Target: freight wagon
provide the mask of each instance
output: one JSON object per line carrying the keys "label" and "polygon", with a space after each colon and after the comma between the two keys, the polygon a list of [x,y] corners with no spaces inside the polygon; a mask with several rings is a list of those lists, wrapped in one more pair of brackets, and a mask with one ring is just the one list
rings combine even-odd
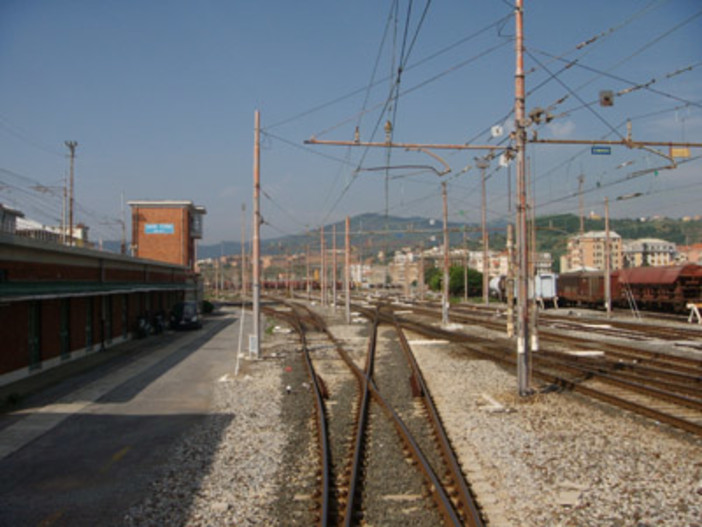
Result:
{"label": "freight wagon", "polygon": [[[702,266],[695,264],[687,264],[678,266],[650,267],[641,267],[616,270],[611,273],[611,296],[613,305],[626,308],[635,306],[640,309],[681,312],[686,312],[688,303],[702,303]],[[605,299],[605,276],[603,271],[578,271],[559,275],[558,282],[558,295],[562,305],[576,305],[592,307],[604,307]]]}

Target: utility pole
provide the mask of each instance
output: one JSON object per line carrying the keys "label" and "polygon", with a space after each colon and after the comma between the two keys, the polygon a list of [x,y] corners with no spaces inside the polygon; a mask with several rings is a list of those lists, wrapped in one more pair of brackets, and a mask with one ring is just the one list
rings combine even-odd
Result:
{"label": "utility pole", "polygon": [[245,210],[246,212],[246,207],[245,203],[242,203],[242,209],[241,242],[241,291],[242,303],[246,293],[246,255],[245,244],[246,237],[245,233],[246,221],[245,219],[246,217]]}
{"label": "utility pole", "polygon": [[422,242],[420,249],[420,260],[419,283],[419,287],[420,301],[424,302],[425,286],[425,278],[424,255],[424,243]]}
{"label": "utility pole", "polygon": [[584,209],[583,186],[585,177],[583,173],[578,176],[578,185],[579,205],[580,227],[580,235],[584,234]]}
{"label": "utility pole", "polygon": [[120,253],[124,255],[126,252],[126,221],[124,205],[124,191],[121,194],[121,238]]}
{"label": "utility pole", "polygon": [[61,229],[61,242],[64,246],[66,243],[67,215],[67,178],[64,174],[63,183],[63,197],[62,206]]}
{"label": "utility pole", "polygon": [[528,296],[529,276],[527,271],[529,248],[526,217],[527,207],[527,202],[525,178],[526,158],[525,81],[523,62],[523,0],[516,0],[515,17],[516,32],[515,37],[516,66],[515,71],[515,128],[517,175],[517,232],[518,254],[518,304],[517,308],[518,322],[517,345],[517,363],[518,391],[521,396],[531,395],[531,357],[529,327],[529,305]]}
{"label": "utility pole", "polygon": [[350,276],[351,256],[350,233],[350,217],[347,215],[345,225],[345,296],[345,301],[346,321],[347,325],[351,323],[350,298]]}
{"label": "utility pole", "polygon": [[307,300],[310,301],[311,288],[310,285],[310,247],[308,243],[306,246],[306,288]]}
{"label": "utility pole", "polygon": [[528,272],[532,286],[532,297],[530,301],[530,309],[531,309],[529,334],[531,339],[531,353],[538,352],[539,348],[538,331],[538,313],[536,284],[537,266],[536,222],[535,215],[535,187],[532,186],[534,181],[532,177],[531,160],[529,160],[527,172],[527,189],[531,189],[528,201],[529,205],[528,224],[530,227],[528,231],[530,238],[530,246]]}
{"label": "utility pole", "polygon": [[611,256],[610,235],[609,212],[609,200],[607,196],[605,200],[605,270],[604,285],[605,291],[605,302],[607,318],[611,318]]}
{"label": "utility pole", "polygon": [[219,291],[219,285],[220,281],[219,276],[221,271],[220,270],[221,263],[219,259],[218,258],[214,271],[214,287],[215,297],[219,297],[220,292]]}
{"label": "utility pole", "polygon": [[69,194],[69,245],[74,246],[73,228],[74,216],[74,170],[75,150],[78,144],[76,141],[65,141],[65,145],[69,148],[70,154],[70,171]]}
{"label": "utility pole", "polygon": [[336,225],[333,225],[332,228],[332,306],[336,309],[337,299],[337,257],[336,234]]}
{"label": "utility pole", "polygon": [[468,303],[468,262],[469,258],[468,251],[467,238],[467,234],[465,229],[463,233],[464,253],[464,258],[463,256],[464,264],[464,303]]}
{"label": "utility pole", "polygon": [[483,264],[483,278],[482,282],[483,288],[483,301],[485,305],[489,304],[488,288],[489,284],[489,270],[490,268],[488,254],[488,239],[486,213],[486,186],[485,171],[489,164],[487,160],[479,158],[476,161],[476,165],[481,171],[482,201],[481,213],[482,223]]}
{"label": "utility pole", "polygon": [[250,345],[250,353],[254,354],[256,358],[260,358],[260,305],[261,285],[260,252],[260,227],[261,223],[260,204],[260,113],[256,109],[255,114],[254,162],[254,180],[253,199],[254,205],[253,224],[253,285],[252,289],[253,301],[253,322],[254,330],[253,341],[253,346]]}
{"label": "utility pole", "polygon": [[321,297],[320,300],[322,307],[326,306],[326,270],[325,249],[324,228],[323,224],[320,229],[320,293]]}
{"label": "utility pole", "polygon": [[514,269],[514,253],[513,230],[513,224],[507,224],[507,240],[508,262],[508,273],[505,286],[507,305],[507,336],[511,339],[514,335],[514,292],[515,288]]}
{"label": "utility pole", "polygon": [[444,258],[443,283],[442,308],[442,325],[446,326],[449,322],[449,283],[450,279],[449,262],[449,244],[448,221],[447,188],[446,181],[442,181],[443,215]]}
{"label": "utility pole", "polygon": [[288,291],[287,292],[289,298],[293,298],[293,266],[294,254],[292,257],[289,252],[289,248],[286,247],[287,274],[287,287]]}
{"label": "utility pole", "polygon": [[224,267],[225,269],[224,263],[223,246],[223,242],[220,242],[220,254],[221,252],[220,259],[220,295],[224,294],[225,285],[224,274]]}

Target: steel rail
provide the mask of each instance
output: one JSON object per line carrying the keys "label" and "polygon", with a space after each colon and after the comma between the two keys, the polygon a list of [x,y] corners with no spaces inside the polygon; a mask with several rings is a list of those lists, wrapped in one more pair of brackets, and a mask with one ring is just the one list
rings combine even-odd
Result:
{"label": "steel rail", "polygon": [[702,377],[698,375],[692,375],[675,371],[670,371],[633,362],[618,361],[605,358],[599,358],[581,357],[560,351],[544,350],[539,351],[540,356],[552,358],[570,364],[584,365],[606,373],[614,373],[623,378],[645,380],[650,386],[682,392],[692,396],[702,396]]}
{"label": "steel rail", "polygon": [[[618,406],[692,433],[698,436],[702,436],[702,425],[669,414],[604,392],[587,387],[579,383],[542,370],[536,367],[532,370],[534,375],[553,384]],[[446,339],[464,346],[471,352],[484,356],[512,368],[516,368],[516,359],[507,353],[500,350],[491,352],[471,347],[466,343],[467,337],[462,335],[414,321],[410,321],[400,318],[399,321],[402,326],[419,333],[430,336]],[[491,346],[483,344],[487,349]]]}
{"label": "steel rail", "polygon": [[307,371],[313,388],[318,436],[319,453],[322,469],[321,493],[319,497],[319,506],[320,510],[319,525],[323,527],[330,525],[331,495],[331,454],[329,442],[329,435],[324,400],[318,377],[314,369],[310,356],[306,338],[304,326],[296,313],[283,313],[268,307],[263,307],[262,311],[274,317],[281,318],[290,324],[299,336]]}
{"label": "steel rail", "polygon": [[[449,525],[459,526],[463,524],[454,508],[453,503],[420,447],[414,439],[411,433],[400,417],[392,408],[379,391],[372,378],[366,376],[364,371],[359,368],[351,358],[341,344],[328,329],[320,317],[306,306],[299,306],[310,313],[311,317],[316,320],[317,327],[326,334],[329,339],[333,342],[339,354],[354,374],[361,384],[366,377],[369,393],[391,421],[407,449],[414,459],[429,485],[430,492],[441,514]],[[349,499],[350,501],[355,490],[350,486],[349,491]],[[346,514],[345,520],[350,517]]]}
{"label": "steel rail", "polygon": [[473,494],[466,481],[441,419],[422,374],[418,364],[404,333],[393,312],[390,321],[395,328],[398,335],[403,352],[411,368],[413,377],[419,388],[422,401],[430,417],[430,421],[434,429],[435,435],[438,439],[442,455],[451,475],[451,479],[458,489],[458,499],[461,505],[464,519],[467,525],[477,527],[484,525],[484,521],[475,501]]}
{"label": "steel rail", "polygon": [[[663,340],[678,340],[681,337],[702,338],[702,329],[684,328],[672,328],[660,326],[650,326],[632,322],[609,320],[607,324],[617,328],[644,333],[642,338],[659,338]],[[636,353],[637,356],[649,359],[660,359],[665,361],[667,366],[673,368],[679,365],[684,369],[678,371],[690,371],[690,369],[702,371],[702,360],[686,357],[634,349],[626,346],[609,343],[611,348],[627,354]],[[482,306],[453,306],[454,317],[472,314],[483,319],[494,314],[494,308],[486,308]],[[571,325],[575,331],[581,330],[573,320],[560,315],[549,313],[539,314],[546,323],[557,321]],[[564,338],[553,330],[542,327],[539,332],[541,338],[547,337],[551,339],[560,339]],[[485,322],[492,327],[503,329],[502,325],[489,320]],[[594,323],[602,321],[593,319],[587,319]],[[673,334],[679,338],[672,339]],[[429,307],[421,306],[425,309]]]}
{"label": "steel rail", "polygon": [[358,408],[356,419],[356,432],[348,494],[344,517],[344,525],[350,527],[354,521],[354,509],[358,506],[357,499],[360,488],[360,482],[365,450],[366,427],[368,422],[370,406],[370,394],[369,385],[374,366],[378,319],[376,311],[368,344],[366,365],[360,378],[361,390],[361,403]]}
{"label": "steel rail", "polygon": [[588,378],[595,378],[609,384],[654,398],[702,412],[702,401],[698,399],[694,399],[681,395],[672,393],[649,385],[645,385],[617,377],[609,372],[596,368],[584,367],[579,364],[569,361],[567,357],[559,357],[554,354],[545,355],[539,354],[535,361],[547,368],[555,368],[567,371],[572,374],[582,375]]}
{"label": "steel rail", "polygon": [[602,348],[609,354],[615,357],[631,360],[635,360],[642,365],[645,363],[655,366],[657,365],[671,372],[676,372],[684,374],[698,375],[702,374],[702,369],[699,363],[693,359],[689,359],[659,352],[654,352],[635,348],[610,342],[605,343],[587,339],[578,339],[564,335],[559,335],[549,331],[544,333],[542,330],[541,335],[543,339],[549,342],[555,342],[570,343],[577,339],[578,346],[584,348],[590,346]]}
{"label": "steel rail", "polygon": [[[581,349],[586,349],[593,346],[604,349],[608,354],[618,357],[630,359],[635,358],[640,365],[645,361],[652,364],[658,364],[668,370],[684,373],[695,375],[702,371],[702,361],[663,353],[631,348],[632,347],[609,342],[605,343],[589,339],[578,339],[541,328],[539,334],[542,342],[557,342],[572,343],[577,340],[576,346]],[[491,320],[487,320],[481,315],[479,320],[482,325],[498,330],[503,331],[503,324]],[[412,310],[435,316],[437,308],[415,307]],[[465,313],[458,313],[454,309],[453,320],[477,320]]]}

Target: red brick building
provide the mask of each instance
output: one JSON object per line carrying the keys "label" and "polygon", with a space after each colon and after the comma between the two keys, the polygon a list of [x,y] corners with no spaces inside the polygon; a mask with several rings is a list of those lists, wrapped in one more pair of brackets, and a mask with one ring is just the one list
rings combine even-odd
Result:
{"label": "red brick building", "polygon": [[132,337],[139,318],[168,310],[178,301],[195,294],[197,283],[192,272],[183,266],[137,259],[128,256],[44,242],[0,231],[0,387],[38,372],[95,352]]}
{"label": "red brick building", "polygon": [[204,207],[194,205],[192,201],[129,201],[132,211],[132,254],[136,257],[160,261],[188,267],[192,270],[196,259],[196,240],[202,239],[202,216],[207,213]]}

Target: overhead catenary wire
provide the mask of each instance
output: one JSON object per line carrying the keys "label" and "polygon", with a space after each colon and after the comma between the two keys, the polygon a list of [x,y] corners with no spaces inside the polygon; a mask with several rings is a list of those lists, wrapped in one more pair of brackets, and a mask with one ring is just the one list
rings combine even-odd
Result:
{"label": "overhead catenary wire", "polygon": [[10,123],[8,119],[1,115],[0,116],[0,128],[4,129],[6,133],[10,134],[25,143],[37,149],[57,157],[65,158],[65,154],[61,153],[42,143],[32,138],[30,134],[19,127]]}
{"label": "overhead catenary wire", "polygon": [[[617,26],[613,26],[613,27],[596,35],[596,38],[592,38],[582,42],[576,46],[575,50],[579,51],[592,46],[593,43],[603,41],[605,37],[609,36]],[[338,204],[348,188],[352,185],[355,179],[353,176],[346,186],[346,190],[342,190],[341,196],[337,201]],[[666,2],[650,2],[645,9],[651,9],[654,7],[664,4]],[[592,102],[587,102],[581,99],[582,109],[593,104]],[[551,81],[559,75],[559,72],[549,73],[553,77],[548,77]],[[497,168],[488,175],[488,179],[493,175],[497,173],[501,169]],[[337,205],[335,204],[329,211],[327,217],[332,214]],[[639,13],[635,13],[635,16],[642,16],[644,9]],[[511,112],[507,114],[507,115],[501,122],[508,118],[513,113]],[[567,95],[566,98],[575,99],[575,97],[571,95]],[[529,92],[532,93],[538,90],[538,88],[534,88]],[[580,53],[580,58],[577,60],[582,60],[583,53]],[[548,65],[548,61],[541,61]],[[502,139],[503,143],[509,139]],[[348,162],[346,166],[351,166]],[[534,51],[538,53],[538,49]],[[634,18],[633,15],[630,19]],[[361,164],[356,166],[362,166]]]}
{"label": "overhead catenary wire", "polygon": [[[402,92],[401,95],[405,95],[422,88],[433,82],[474,62],[479,59],[484,57],[491,53],[508,45],[508,42],[502,42],[483,51],[474,56],[473,56],[426,80]],[[341,201],[353,182],[352,179],[344,188],[341,194],[334,203],[334,204],[326,215],[328,218],[336,207]]]}
{"label": "overhead catenary wire", "polygon": [[274,199],[271,196],[267,191],[262,188],[261,191],[265,198],[279,210],[284,213],[287,217],[299,226],[304,228],[305,224],[297,218],[289,211],[286,209]]}
{"label": "overhead catenary wire", "polygon": [[[273,123],[261,130],[270,130],[297,120],[304,118],[321,110],[337,104],[362,93],[389,80],[393,77],[388,75],[369,84],[355,89],[345,94],[320,104],[289,117]],[[405,67],[405,72],[412,70],[429,62],[445,54],[462,45],[467,43],[508,20],[512,17],[511,12],[487,24],[477,31],[466,36],[453,43],[448,45]]]}
{"label": "overhead catenary wire", "polygon": [[[672,0],[654,0],[621,22],[589,38],[557,56],[551,60],[561,59],[573,53],[578,52],[585,48],[591,48],[592,44],[599,43],[643,16],[655,7],[656,4],[662,5]],[[514,112],[512,107],[503,117],[495,121],[489,126],[481,130],[465,142],[467,144],[474,142],[489,132],[492,126],[504,123]],[[527,92],[527,98],[535,93],[552,79],[548,78]],[[538,67],[534,67],[525,72],[525,76],[532,75],[538,71]],[[589,52],[587,51],[579,54],[580,59]],[[560,103],[568,97],[567,95],[559,99]],[[511,4],[504,0],[507,5]]]}
{"label": "overhead catenary wire", "polygon": [[[574,66],[629,85],[630,87],[617,92],[618,97],[640,89],[646,90],[654,94],[675,100],[690,105],[702,108],[702,104],[657,89],[651,88],[652,84],[664,79],[666,80],[690,71],[702,66],[702,62],[697,62],[681,68],[678,68],[672,72],[656,76],[643,83],[639,82],[635,82],[599,69],[583,64],[578,60],[567,63],[570,66]],[[551,54],[542,50],[534,50],[534,52],[551,57]]]}
{"label": "overhead catenary wire", "polygon": [[[5,174],[5,178],[0,179],[0,193],[4,190],[5,195],[8,199],[7,188],[19,194],[12,201],[13,206],[26,214],[27,219],[32,219],[44,225],[57,226],[62,223],[62,211],[63,189],[60,185],[45,184],[35,178],[4,168],[0,168],[0,173]],[[112,236],[118,239],[121,235],[121,230],[116,226],[121,224],[121,220],[94,210],[79,201],[75,201],[75,209],[81,212],[83,223],[91,222],[91,230],[94,236],[105,238]],[[22,184],[11,183],[6,180],[8,176],[20,181]]]}
{"label": "overhead catenary wire", "polygon": [[[535,180],[542,180],[561,169],[565,166],[571,164],[574,160],[590,151],[590,148],[583,148],[568,158],[538,176]],[[627,120],[631,121],[635,121],[679,111],[681,109],[688,108],[689,104],[682,104],[666,109],[643,113],[632,117]],[[642,173],[630,172],[622,178],[618,178],[613,184],[619,184],[635,180],[652,172],[656,169],[655,167]],[[541,206],[549,206],[558,203],[576,196],[576,193],[565,194],[542,203]],[[588,190],[588,193],[598,191],[609,184],[599,184],[601,185]],[[679,165],[684,165],[700,158],[698,157],[678,162]],[[502,195],[495,197],[496,201],[506,198]],[[626,124],[626,120],[618,124],[617,127],[621,127]],[[608,131],[602,138],[606,138],[612,133]],[[507,215],[499,217],[501,219],[508,219]],[[616,170],[623,168],[618,166]],[[605,171],[600,177],[606,174]],[[471,192],[475,192],[474,188]]]}
{"label": "overhead catenary wire", "polygon": [[[619,23],[607,29],[600,32],[568,49],[557,56],[552,57],[550,61],[561,60],[565,61],[564,57],[575,53],[579,53],[579,58],[569,62],[573,62],[581,59],[592,51],[591,45],[600,43],[640,18],[655,8],[661,6],[666,3],[670,3],[671,0],[654,0]],[[533,74],[539,70],[539,66],[535,66],[524,73],[527,75]],[[585,52],[581,53],[584,48]]]}
{"label": "overhead catenary wire", "polygon": [[625,137],[617,131],[608,121],[592,108],[592,105],[588,104],[572,89],[556,75],[552,74],[549,69],[538,60],[529,50],[525,50],[529,57],[536,62],[555,80],[563,87],[574,97],[584,105],[592,114],[621,139]]}
{"label": "overhead catenary wire", "polygon": [[[702,15],[702,9],[672,27],[664,31],[656,37],[650,40],[630,54],[624,57],[605,70],[603,71],[610,72],[615,70],[625,63],[644,52],[651,47],[657,44],[675,32],[679,30]],[[604,72],[603,72],[576,88],[576,91],[579,91],[591,84],[603,76]]]}

